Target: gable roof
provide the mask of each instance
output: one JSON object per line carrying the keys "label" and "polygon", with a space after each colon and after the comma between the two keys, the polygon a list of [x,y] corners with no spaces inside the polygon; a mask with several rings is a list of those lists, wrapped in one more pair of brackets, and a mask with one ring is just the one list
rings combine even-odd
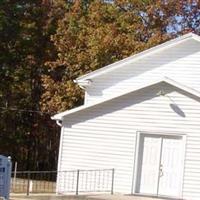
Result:
{"label": "gable roof", "polygon": [[195,41],[200,42],[200,36],[197,35],[193,33],[189,33],[174,39],[173,39],[164,43],[151,48],[146,50],[142,52],[129,57],[104,67],[89,73],[78,78],[74,81],[77,83],[81,86],[83,85],[84,86],[90,83],[87,82],[91,79],[106,73],[116,69],[124,66],[128,64],[136,61],[152,54],[165,49],[175,46],[190,39],[194,39]]}
{"label": "gable roof", "polygon": [[163,77],[163,78],[153,81],[146,83],[139,87],[133,90],[127,91],[118,95],[111,97],[113,98],[106,99],[102,101],[97,102],[93,104],[80,106],[76,108],[62,112],[51,117],[51,119],[56,120],[63,120],[63,116],[64,117],[71,114],[87,109],[94,107],[98,105],[114,99],[130,93],[135,92],[139,90],[144,89],[144,88],[152,86],[159,83],[164,82],[169,84],[175,87],[187,92],[188,93],[200,98],[200,92],[189,87],[178,82],[174,81],[174,80],[167,77]]}

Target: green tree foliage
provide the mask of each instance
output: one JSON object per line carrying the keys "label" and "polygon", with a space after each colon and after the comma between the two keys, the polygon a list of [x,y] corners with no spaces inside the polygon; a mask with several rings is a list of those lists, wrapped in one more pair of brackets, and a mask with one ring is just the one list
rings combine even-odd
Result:
{"label": "green tree foliage", "polygon": [[59,129],[49,117],[57,112],[72,108],[82,103],[84,94],[73,81],[77,77],[161,43],[185,32],[193,31],[199,34],[200,6],[199,2],[194,0],[189,1],[159,0],[118,0],[112,1],[92,0],[0,0],[0,7],[0,115],[1,119],[0,126],[1,133],[0,153],[12,156],[14,161],[18,161],[20,169],[27,169],[42,170],[55,169],[57,160],[59,137]]}

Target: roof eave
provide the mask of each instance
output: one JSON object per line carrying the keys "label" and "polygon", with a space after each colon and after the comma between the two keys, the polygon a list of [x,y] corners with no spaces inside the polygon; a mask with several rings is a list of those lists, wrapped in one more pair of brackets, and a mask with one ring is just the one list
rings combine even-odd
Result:
{"label": "roof eave", "polygon": [[136,92],[137,91],[148,87],[159,83],[162,82],[168,83],[169,84],[182,90],[187,92],[187,93],[191,94],[200,98],[200,92],[191,88],[180,83],[175,81],[172,79],[168,77],[163,77],[157,80],[154,80],[139,87],[131,91],[126,91],[123,93],[119,95],[114,96],[114,97],[109,99],[105,99],[102,101],[100,101],[90,105],[86,105],[80,106],[76,108],[69,110],[63,112],[55,115],[51,117],[51,119],[56,120],[63,120],[63,116],[64,117],[71,114],[75,113],[82,110],[90,108],[95,106],[106,102],[122,96],[128,94],[132,92]]}
{"label": "roof eave", "polygon": [[81,82],[86,81],[84,80],[90,79],[90,80],[105,73],[107,73],[113,70],[121,67],[128,64],[136,61],[159,51],[162,50],[175,46],[187,40],[192,38],[199,42],[200,42],[200,36],[197,35],[193,33],[190,33],[186,34],[177,38],[170,40],[164,43],[151,48],[134,55],[131,56],[122,60],[116,62],[112,64],[106,66],[84,75],[80,77],[75,80],[80,86],[81,84]]}

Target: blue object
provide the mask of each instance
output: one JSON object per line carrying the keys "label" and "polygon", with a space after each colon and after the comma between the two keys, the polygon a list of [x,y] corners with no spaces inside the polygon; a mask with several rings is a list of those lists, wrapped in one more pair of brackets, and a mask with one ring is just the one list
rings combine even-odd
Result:
{"label": "blue object", "polygon": [[7,157],[0,155],[0,197],[2,197],[7,200],[9,200],[10,187],[11,175],[11,167],[12,169],[11,157]]}

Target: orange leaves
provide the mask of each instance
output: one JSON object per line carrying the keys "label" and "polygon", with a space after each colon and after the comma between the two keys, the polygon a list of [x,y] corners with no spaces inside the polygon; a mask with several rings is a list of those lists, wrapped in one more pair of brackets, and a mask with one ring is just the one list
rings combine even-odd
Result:
{"label": "orange leaves", "polygon": [[[65,73],[60,81],[56,80],[52,80],[52,76],[43,77],[43,85],[46,92],[42,95],[43,109],[51,111],[69,109],[81,103],[82,102],[83,94],[79,88],[73,83],[73,79],[88,72],[92,71],[142,50],[145,48],[143,39],[137,36],[139,34],[146,34],[146,30],[140,16],[137,13],[144,7],[144,3],[150,5],[144,1],[131,1],[131,5],[128,11],[125,11],[128,1],[117,2],[116,4],[107,4],[97,0],[87,4],[87,11],[83,6],[81,1],[76,1],[69,11],[65,15],[63,19],[59,22],[57,32],[52,38],[58,52],[57,60],[48,64],[53,73],[58,73],[58,67],[61,65],[66,67],[66,75]],[[119,9],[119,6],[124,7],[124,10]],[[137,8],[137,11],[132,9]]]}
{"label": "orange leaves", "polygon": [[[51,38],[58,52],[57,57],[53,62],[49,62],[48,67],[55,76],[48,76],[47,80],[43,80],[45,86],[49,84],[45,89],[44,96],[48,96],[48,98],[43,98],[47,110],[56,109],[53,104],[54,100],[58,110],[68,109],[78,105],[82,102],[83,94],[79,88],[72,81],[79,76],[97,69],[138,52],[156,45],[165,41],[172,35],[167,31],[176,31],[177,25],[177,15],[185,14],[178,8],[186,1],[160,0],[156,1],[152,0],[117,0],[112,3],[105,3],[99,0],[87,1],[83,1],[77,0],[64,12],[63,19],[58,22],[58,26],[56,34]],[[59,71],[59,66],[64,66],[66,71],[61,78],[56,80],[56,75]],[[57,90],[56,94],[49,94],[49,89],[51,92],[53,87],[55,91]],[[52,77],[55,82],[52,82]]]}

